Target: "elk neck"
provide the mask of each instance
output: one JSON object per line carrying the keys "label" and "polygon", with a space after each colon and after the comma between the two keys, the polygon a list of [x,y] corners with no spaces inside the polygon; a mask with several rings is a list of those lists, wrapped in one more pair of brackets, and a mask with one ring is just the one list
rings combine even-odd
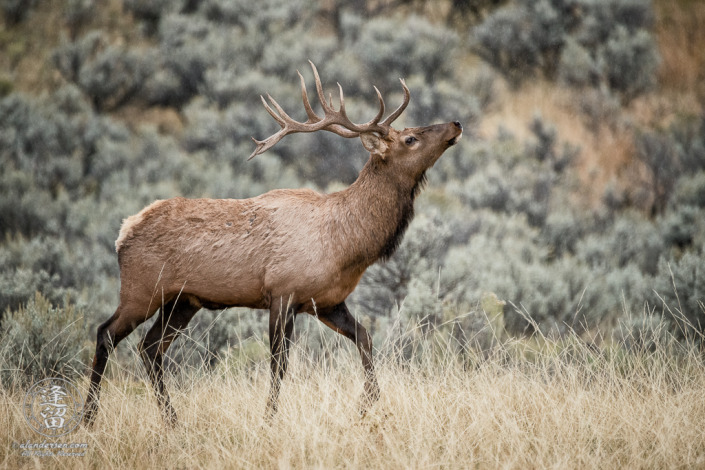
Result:
{"label": "elk neck", "polygon": [[360,266],[364,269],[379,259],[387,260],[393,255],[414,215],[414,200],[425,182],[425,172],[418,180],[391,170],[386,163],[373,157],[367,163],[354,183],[345,190],[331,195],[335,205],[333,213],[335,220],[331,220],[332,235],[341,249],[342,257],[348,266]]}

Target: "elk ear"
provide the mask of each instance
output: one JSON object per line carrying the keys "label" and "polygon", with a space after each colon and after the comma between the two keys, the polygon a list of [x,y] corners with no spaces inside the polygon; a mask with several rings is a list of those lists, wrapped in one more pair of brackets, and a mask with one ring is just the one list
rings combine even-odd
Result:
{"label": "elk ear", "polygon": [[382,137],[375,133],[361,133],[360,138],[365,149],[372,154],[375,154],[379,156],[383,159],[385,158],[388,148],[388,144]]}

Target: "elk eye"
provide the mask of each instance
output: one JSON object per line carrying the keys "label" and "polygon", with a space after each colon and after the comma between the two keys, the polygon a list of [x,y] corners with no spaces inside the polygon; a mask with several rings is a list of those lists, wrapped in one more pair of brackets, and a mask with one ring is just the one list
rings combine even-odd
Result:
{"label": "elk eye", "polygon": [[411,145],[418,140],[414,137],[407,137],[405,140],[406,145]]}

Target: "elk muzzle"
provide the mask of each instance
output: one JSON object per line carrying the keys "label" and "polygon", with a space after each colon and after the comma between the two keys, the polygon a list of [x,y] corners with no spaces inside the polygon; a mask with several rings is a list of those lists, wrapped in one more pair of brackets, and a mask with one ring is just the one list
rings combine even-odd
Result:
{"label": "elk muzzle", "polygon": [[459,141],[462,136],[463,128],[460,122],[456,121],[455,120],[452,124],[455,128],[457,134],[450,138],[447,142],[449,147],[454,145]]}

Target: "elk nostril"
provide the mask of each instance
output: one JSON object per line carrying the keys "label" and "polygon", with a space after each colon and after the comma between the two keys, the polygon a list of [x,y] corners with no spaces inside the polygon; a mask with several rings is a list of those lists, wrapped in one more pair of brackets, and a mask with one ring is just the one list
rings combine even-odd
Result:
{"label": "elk nostril", "polygon": [[458,121],[456,121],[453,123],[457,128],[462,130],[462,126],[460,122]]}

